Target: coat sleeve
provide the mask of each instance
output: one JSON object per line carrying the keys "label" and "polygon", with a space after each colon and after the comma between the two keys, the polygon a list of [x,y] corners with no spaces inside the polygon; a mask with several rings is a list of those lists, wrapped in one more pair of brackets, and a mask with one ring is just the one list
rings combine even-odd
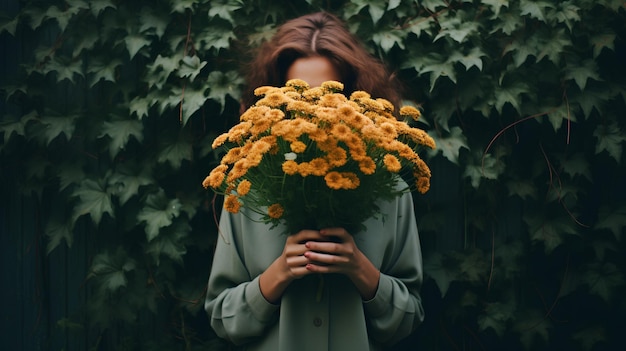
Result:
{"label": "coat sleeve", "polygon": [[259,277],[251,277],[244,263],[238,248],[238,240],[240,233],[235,233],[238,226],[233,217],[223,210],[220,222],[220,232],[209,279],[207,294],[205,301],[205,309],[209,317],[211,325],[217,335],[238,345],[248,342],[259,336],[263,335],[267,328],[275,323],[278,317],[278,306],[268,302],[261,293],[259,285]]}
{"label": "coat sleeve", "polygon": [[377,293],[373,299],[364,302],[364,306],[370,338],[384,345],[390,345],[395,343],[411,334],[424,318],[424,312],[421,301],[420,290],[423,278],[421,249],[420,247],[411,194],[404,194],[395,203],[395,209],[389,209],[396,212],[395,235],[392,253],[382,266]]}

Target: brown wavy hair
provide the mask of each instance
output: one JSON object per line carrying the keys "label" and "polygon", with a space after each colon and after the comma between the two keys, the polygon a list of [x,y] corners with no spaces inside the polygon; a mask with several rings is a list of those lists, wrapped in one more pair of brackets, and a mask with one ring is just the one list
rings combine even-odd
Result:
{"label": "brown wavy hair", "polygon": [[303,57],[323,56],[329,59],[340,73],[346,96],[356,90],[363,90],[368,92],[374,97],[386,98],[397,106],[400,100],[398,89],[399,85],[394,76],[390,74],[382,62],[370,54],[356,36],[352,34],[338,17],[326,12],[318,12],[299,17],[286,22],[278,28],[276,33],[270,40],[263,43],[254,54],[254,58],[246,68],[247,86],[244,91],[242,98],[243,108],[248,108],[257,100],[252,91],[257,87],[266,85],[281,86],[285,84],[287,71],[294,61]]}

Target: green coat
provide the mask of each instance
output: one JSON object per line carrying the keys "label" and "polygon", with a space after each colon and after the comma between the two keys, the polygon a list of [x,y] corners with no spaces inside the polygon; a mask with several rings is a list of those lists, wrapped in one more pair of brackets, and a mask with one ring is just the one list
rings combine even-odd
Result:
{"label": "green coat", "polygon": [[367,230],[353,236],[357,246],[381,272],[378,290],[373,300],[363,301],[348,278],[340,275],[310,275],[291,283],[285,292],[279,305],[270,304],[262,295],[259,286],[259,276],[282,252],[286,238],[281,227],[271,229],[265,224],[248,219],[246,215],[223,212],[220,221],[220,232],[208,285],[205,307],[212,327],[219,336],[239,345],[242,349],[276,351],[337,350],[381,350],[407,336],[420,324],[424,316],[419,290],[422,282],[422,259],[411,194],[406,194],[392,201],[379,204],[385,220],[370,219],[365,223]]}

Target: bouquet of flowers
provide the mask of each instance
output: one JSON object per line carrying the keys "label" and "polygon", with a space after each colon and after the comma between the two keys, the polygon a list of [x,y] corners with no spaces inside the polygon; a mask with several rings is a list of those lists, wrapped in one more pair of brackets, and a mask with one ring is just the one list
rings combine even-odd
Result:
{"label": "bouquet of flowers", "polygon": [[[435,148],[434,140],[423,130],[412,127],[407,123],[420,117],[419,110],[411,106],[403,106],[398,113],[406,120],[400,121],[394,115],[394,106],[388,100],[372,98],[366,91],[356,91],[348,98],[343,93],[343,84],[333,81],[324,82],[320,87],[310,88],[306,82],[297,79],[288,81],[284,87],[259,87],[254,92],[260,99],[239,117],[241,122],[214,140],[212,148],[226,147],[226,151],[219,165],[213,169],[203,182],[203,186],[225,195],[224,208],[231,213],[238,213],[242,206],[261,215],[262,221],[276,225],[283,222],[290,234],[303,229],[320,229],[326,227],[343,227],[353,234],[363,229],[363,222],[368,218],[384,215],[379,212],[378,201],[392,199],[401,193],[415,190],[424,194],[430,187],[430,170],[417,153],[423,147]],[[408,183],[401,181],[403,173],[408,171],[412,180]]]}

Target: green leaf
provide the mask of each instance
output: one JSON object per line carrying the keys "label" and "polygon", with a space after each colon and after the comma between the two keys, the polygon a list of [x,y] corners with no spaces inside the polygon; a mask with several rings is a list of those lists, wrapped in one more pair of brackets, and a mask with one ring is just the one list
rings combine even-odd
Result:
{"label": "green leaf", "polygon": [[131,100],[129,104],[129,108],[131,115],[134,114],[140,119],[148,116],[148,111],[151,106],[151,100],[146,98],[137,96]]}
{"label": "green leaf", "polygon": [[67,188],[73,185],[78,185],[86,178],[84,170],[83,171],[82,166],[84,165],[73,162],[69,162],[64,164],[57,168],[59,180],[59,190],[62,191]]}
{"label": "green leaf", "polygon": [[484,281],[489,272],[489,265],[487,261],[488,256],[480,250],[476,249],[462,252],[455,255],[459,261],[460,278],[465,281],[472,283],[478,283]]}
{"label": "green leaf", "polygon": [[626,141],[626,137],[616,121],[614,120],[609,125],[603,124],[598,125],[594,131],[593,135],[597,140],[595,153],[599,154],[605,151],[618,162],[621,160],[622,150],[622,143]]}
{"label": "green leaf", "polygon": [[591,167],[588,160],[586,155],[582,153],[575,153],[575,154],[564,156],[560,159],[560,163],[564,172],[572,177],[581,176],[586,179],[590,181],[592,180]]}
{"label": "green leaf", "polygon": [[173,57],[163,56],[159,54],[152,64],[147,65],[149,78],[148,83],[157,87],[157,89],[161,89],[169,76],[179,67],[179,58]]}
{"label": "green leaf", "polygon": [[90,0],[89,2],[89,6],[92,13],[95,17],[97,17],[104,11],[108,8],[115,10],[117,8],[113,2],[114,1],[108,0]]}
{"label": "green leaf", "polygon": [[186,56],[181,60],[179,69],[178,70],[178,76],[182,78],[189,78],[190,81],[193,81],[201,71],[203,67],[205,67],[207,63],[206,61],[200,61],[199,57],[194,55],[195,56]]}
{"label": "green leaf", "polygon": [[89,87],[92,87],[100,81],[116,82],[116,71],[122,64],[121,60],[117,59],[110,59],[106,63],[95,60],[91,62],[87,71],[88,74],[91,74],[90,83]]}
{"label": "green leaf", "polygon": [[175,95],[182,96],[182,101],[180,102],[182,105],[182,121],[183,125],[186,125],[190,117],[197,111],[204,106],[205,102],[209,99],[205,93],[205,89],[204,85],[200,87],[200,90],[195,90],[188,86],[184,91],[180,90],[181,91],[175,90]]}
{"label": "green leaf", "polygon": [[179,264],[183,264],[183,257],[187,252],[186,247],[183,241],[187,238],[191,229],[186,221],[177,221],[176,223],[161,230],[158,236],[149,242],[145,250],[146,253],[151,255],[158,266],[160,263],[160,258],[162,255],[168,257],[175,262]]}
{"label": "green leaf", "polygon": [[460,62],[465,68],[467,71],[472,67],[478,68],[481,72],[483,68],[483,63],[482,58],[487,56],[482,50],[481,48],[477,47],[473,47],[466,55],[458,51],[453,52],[450,57],[450,61]]}
{"label": "green leaf", "polygon": [[144,7],[141,11],[139,17],[141,24],[139,28],[139,32],[144,33],[153,33],[159,38],[161,38],[165,32],[169,24],[171,19],[167,13],[159,12],[155,9],[151,7]]}
{"label": "green leaf", "polygon": [[383,2],[373,1],[368,4],[368,10],[372,19],[373,24],[377,24],[384,14],[386,9],[385,3]]}
{"label": "green leaf", "polygon": [[128,281],[126,275],[127,273],[136,270],[136,265],[135,260],[130,257],[122,247],[118,247],[115,253],[111,254],[107,252],[98,254],[94,258],[88,276],[89,279],[96,279],[107,291],[114,292],[127,285]]}
{"label": "green leaf", "polygon": [[481,150],[477,150],[472,153],[472,161],[466,165],[463,176],[470,178],[472,186],[476,189],[478,188],[482,179],[497,179],[504,171],[506,166],[500,158],[491,154],[484,154]]}
{"label": "green leaf", "polygon": [[451,282],[456,281],[458,276],[458,271],[455,267],[456,263],[449,259],[439,252],[436,252],[425,261],[424,270],[425,274],[433,278],[440,290],[442,297],[445,297]]}
{"label": "green leaf", "polygon": [[217,16],[230,22],[235,22],[232,17],[232,13],[239,9],[243,8],[243,1],[239,0],[223,0],[221,1],[212,1],[211,6],[208,13],[209,19],[211,19]]}
{"label": "green leaf", "polygon": [[136,34],[129,34],[125,36],[123,40],[125,44],[129,54],[131,61],[135,56],[142,48],[150,46],[151,40],[144,35],[138,33]]}
{"label": "green leaf", "polygon": [[541,49],[537,56],[537,62],[541,61],[545,56],[553,63],[557,66],[561,66],[561,58],[567,50],[565,48],[573,46],[571,38],[567,35],[564,29],[561,29],[554,31],[547,41],[541,45]]}
{"label": "green leaf", "polygon": [[145,230],[148,242],[152,241],[160,234],[160,230],[171,225],[173,218],[179,217],[180,211],[180,203],[178,199],[171,199],[167,197],[163,190],[162,190],[157,193],[148,195],[144,206],[139,213],[137,217],[138,221],[147,223],[146,224]]}
{"label": "green leaf", "polygon": [[511,301],[507,303],[497,302],[487,304],[483,313],[478,316],[478,325],[480,330],[484,331],[491,328],[501,339],[507,329],[507,322],[513,319],[515,311],[514,305]]}
{"label": "green leaf", "polygon": [[612,208],[605,206],[601,207],[598,212],[598,218],[597,222],[594,227],[597,230],[607,230],[611,232],[615,237],[620,242],[626,226],[626,205],[619,206],[621,207]]}
{"label": "green leaf", "polygon": [[45,126],[43,132],[47,145],[48,145],[55,139],[61,135],[65,136],[67,140],[71,139],[75,130],[76,125],[75,124],[79,116],[76,115],[55,116],[51,113],[40,118],[41,123]]}
{"label": "green leaf", "polygon": [[608,341],[606,331],[603,325],[594,324],[596,325],[587,326],[583,328],[583,329],[573,333],[572,337],[581,351],[590,351],[594,350],[596,345]]}
{"label": "green leaf", "polygon": [[174,13],[184,13],[188,10],[191,10],[193,13],[193,10],[198,1],[196,0],[177,0],[172,2],[171,3],[171,12]]}
{"label": "green leaf", "polygon": [[543,110],[547,110],[550,112],[546,115],[548,116],[548,120],[551,124],[554,130],[554,131],[558,131],[562,126],[564,122],[570,127],[572,122],[576,122],[576,114],[572,113],[570,105],[565,103],[563,103],[558,106],[554,107],[547,107]]}
{"label": "green leaf", "polygon": [[163,146],[158,155],[158,163],[169,163],[173,169],[179,169],[183,161],[186,160],[191,161],[193,156],[193,146],[190,140],[180,138]]}
{"label": "green leaf", "polygon": [[118,196],[121,205],[125,204],[131,197],[139,194],[139,188],[142,186],[146,186],[155,183],[155,181],[149,169],[138,169],[132,165],[126,165],[121,167],[109,177],[109,185],[113,189],[113,194]]}
{"label": "green leaf", "polygon": [[506,185],[508,192],[509,196],[517,196],[524,200],[535,199],[537,198],[537,186],[532,180],[526,179],[522,179],[520,180],[512,180],[507,182]]}
{"label": "green leaf", "polygon": [[543,22],[546,22],[545,17],[545,13],[546,9],[551,9],[555,7],[550,3],[545,1],[529,0],[520,0],[520,15],[524,16],[525,15]]}
{"label": "green leaf", "polygon": [[563,23],[567,26],[569,31],[572,32],[575,23],[582,21],[579,13],[581,9],[578,6],[568,1],[566,2],[561,2],[557,4],[557,8],[549,16],[554,19],[559,23]]}
{"label": "green leaf", "polygon": [[494,93],[495,97],[495,107],[498,113],[502,114],[503,107],[508,103],[514,107],[519,114],[523,110],[521,109],[522,95],[529,93],[530,89],[523,81],[516,80],[511,83],[503,85],[496,89]]}
{"label": "green leaf", "polygon": [[230,48],[230,44],[231,40],[236,40],[237,37],[231,28],[222,26],[207,26],[203,32],[199,33],[198,38],[199,41],[202,45],[202,49],[207,51],[214,50],[218,51]]}
{"label": "green leaf", "polygon": [[74,208],[74,219],[87,214],[88,214],[96,224],[99,224],[104,214],[108,214],[112,217],[114,217],[113,208],[110,195],[106,188],[106,182],[102,180],[94,181],[95,180],[85,179],[73,193],[72,196],[80,198],[77,204]]}
{"label": "green leaf", "polygon": [[5,120],[0,121],[0,132],[3,132],[4,145],[5,145],[14,133],[17,136],[25,136],[25,129],[28,124],[32,121],[38,120],[38,116],[36,111],[32,111],[27,114],[16,120],[10,121],[10,118],[7,118],[7,116],[4,116]]}
{"label": "green leaf", "polygon": [[603,33],[592,36],[589,40],[592,45],[594,54],[593,56],[595,60],[605,48],[612,51],[615,51],[615,41],[617,37],[615,33]]}
{"label": "green leaf", "polygon": [[444,157],[453,163],[458,164],[459,153],[461,148],[469,149],[466,136],[464,135],[462,130],[458,127],[452,127],[448,136],[439,136],[431,135],[435,141],[437,146],[435,150],[429,151],[429,153],[434,154],[442,153]]}
{"label": "green leaf", "polygon": [[498,16],[499,21],[494,24],[491,34],[496,33],[500,31],[506,35],[511,35],[518,30],[522,29],[525,25],[524,18],[515,14],[510,13],[506,12],[508,13],[503,13]]}
{"label": "green leaf", "polygon": [[240,97],[240,88],[243,84],[243,80],[241,76],[234,71],[229,71],[225,73],[218,71],[212,71],[207,78],[207,84],[210,88],[208,98],[212,99],[220,104],[222,108],[221,113],[225,107],[226,97],[229,96],[238,101]]}
{"label": "green leaf", "polygon": [[433,12],[434,12],[438,11],[436,10],[442,8],[447,8],[449,4],[445,1],[441,0],[420,0],[419,5]]}
{"label": "green leaf", "polygon": [[545,212],[539,216],[534,217],[530,214],[525,214],[524,217],[525,221],[529,224],[529,229],[531,240],[535,243],[543,244],[545,253],[549,254],[564,243],[564,239],[565,235],[579,235],[577,224],[572,218],[567,215],[551,216],[550,218]]}
{"label": "green leaf", "polygon": [[408,60],[404,68],[408,68],[410,67],[416,70],[421,75],[426,74],[430,74],[430,91],[432,92],[437,80],[442,77],[447,77],[455,83],[456,83],[456,74],[454,68],[454,61],[451,61],[448,57],[436,52],[430,52],[428,54],[413,58]]}
{"label": "green leaf", "polygon": [[102,133],[98,137],[110,136],[109,151],[111,159],[114,159],[117,154],[125,148],[131,137],[133,137],[139,142],[143,142],[143,126],[141,122],[136,120],[125,120],[120,117],[114,117],[112,121],[107,121],[103,123]]}
{"label": "green leaf", "polygon": [[72,223],[64,222],[58,220],[60,219],[52,218],[46,225],[45,233],[49,240],[47,244],[46,252],[49,254],[64,241],[69,249],[72,247],[73,239],[73,227]]}
{"label": "green leaf", "polygon": [[4,18],[0,19],[0,33],[1,35],[5,31],[13,36],[15,36],[16,32],[16,29],[19,22],[19,16],[15,16],[14,18],[10,19]]}
{"label": "green leaf", "polygon": [[516,321],[512,329],[519,334],[520,340],[526,350],[533,350],[538,348],[537,345],[544,345],[549,339],[549,333],[553,326],[549,319],[542,310],[531,309],[530,310],[520,311],[517,316]]}
{"label": "green leaf", "polygon": [[67,79],[70,82],[75,83],[75,76],[83,77],[83,71],[82,62],[79,60],[71,60],[63,57],[55,56],[53,60],[46,64],[43,70],[44,73],[49,73],[53,72],[55,74],[57,83]]}
{"label": "green leaf", "polygon": [[441,31],[437,34],[433,41],[434,42],[441,38],[446,37],[450,38],[457,43],[460,44],[464,43],[468,37],[477,33],[479,28],[477,22],[470,22],[466,21],[460,16],[456,17],[445,17],[440,19],[439,23],[441,27]]}
{"label": "green leaf", "polygon": [[491,10],[494,14],[494,18],[498,18],[499,15],[502,8],[503,7],[508,7],[509,5],[509,0],[482,0],[482,4],[487,6],[487,7],[491,8]]}
{"label": "green leaf", "polygon": [[616,292],[617,288],[621,288],[625,285],[624,276],[616,266],[612,263],[592,263],[588,265],[587,269],[584,273],[584,280],[589,287],[591,293],[598,296],[608,303],[611,301]]}
{"label": "green leaf", "polygon": [[372,37],[372,41],[382,48],[384,52],[388,53],[394,46],[394,45],[398,45],[399,48],[403,49],[405,48],[403,42],[403,33],[405,32],[393,29],[387,31],[374,33]]}

